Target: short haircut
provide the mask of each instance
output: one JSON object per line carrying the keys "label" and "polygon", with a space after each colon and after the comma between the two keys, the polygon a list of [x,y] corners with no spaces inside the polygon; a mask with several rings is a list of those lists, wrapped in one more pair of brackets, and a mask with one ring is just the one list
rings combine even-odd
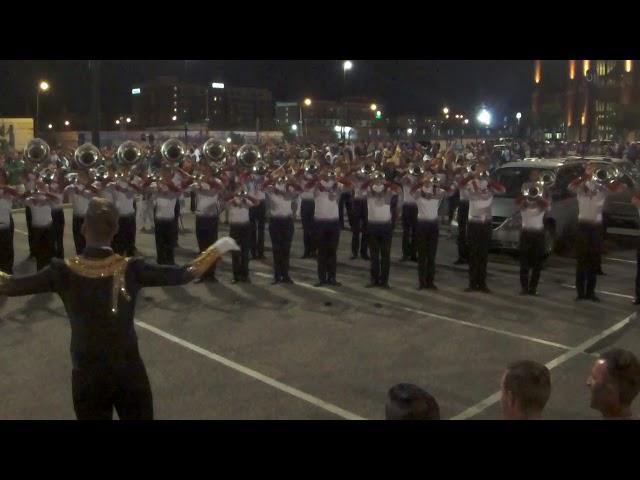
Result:
{"label": "short haircut", "polygon": [[539,363],[527,360],[512,363],[508,366],[504,381],[504,388],[513,394],[523,412],[528,413],[534,413],[541,412],[544,408],[549,399],[551,392],[551,382],[549,369],[545,366]]}
{"label": "short haircut", "polygon": [[623,405],[629,406],[640,391],[640,364],[636,356],[629,351],[622,349],[616,348],[601,354],[600,358],[604,360],[609,378],[617,385],[619,391],[620,401]]}
{"label": "short haircut", "polygon": [[119,217],[118,210],[112,202],[106,199],[96,197],[91,200],[86,213],[84,222],[86,233],[98,240],[109,240],[118,230]]}
{"label": "short haircut", "polygon": [[385,414],[387,420],[440,420],[440,411],[439,406],[435,398],[419,387],[412,384],[396,384],[388,392],[388,399]]}

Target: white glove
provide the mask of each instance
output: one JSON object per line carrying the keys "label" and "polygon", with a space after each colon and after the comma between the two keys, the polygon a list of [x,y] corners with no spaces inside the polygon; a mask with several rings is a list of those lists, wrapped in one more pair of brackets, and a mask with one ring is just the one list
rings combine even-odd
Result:
{"label": "white glove", "polygon": [[240,247],[238,245],[235,240],[230,237],[223,237],[215,242],[213,246],[218,252],[222,255],[229,251],[240,251]]}

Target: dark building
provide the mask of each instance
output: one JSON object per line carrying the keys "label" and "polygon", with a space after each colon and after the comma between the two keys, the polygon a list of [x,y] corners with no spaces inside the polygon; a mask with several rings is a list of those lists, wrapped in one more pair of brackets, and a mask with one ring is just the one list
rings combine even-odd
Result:
{"label": "dark building", "polygon": [[229,87],[215,82],[207,86],[184,83],[173,77],[161,77],[147,84],[137,85],[132,88],[132,113],[135,126],[142,128],[181,127],[184,123],[206,125],[211,129],[254,130],[265,130],[272,129],[274,125],[274,113],[272,95],[268,90],[253,88]]}
{"label": "dark building", "polygon": [[640,81],[638,73],[638,62],[634,60],[584,60],[546,61],[536,60],[534,64],[533,73],[532,118],[534,130],[538,135],[548,139],[565,139],[569,141],[607,140],[632,134],[640,128]]}

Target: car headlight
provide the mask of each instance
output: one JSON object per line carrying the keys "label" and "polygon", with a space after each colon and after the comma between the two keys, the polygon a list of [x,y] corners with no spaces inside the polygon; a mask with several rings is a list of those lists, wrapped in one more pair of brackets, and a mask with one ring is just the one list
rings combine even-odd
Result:
{"label": "car headlight", "polygon": [[521,229],[522,223],[522,218],[520,213],[518,212],[507,220],[503,225],[502,227],[505,229],[512,230]]}

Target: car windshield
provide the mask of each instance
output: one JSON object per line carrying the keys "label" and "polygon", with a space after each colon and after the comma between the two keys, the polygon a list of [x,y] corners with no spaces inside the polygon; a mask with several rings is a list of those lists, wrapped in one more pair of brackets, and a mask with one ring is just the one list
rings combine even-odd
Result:
{"label": "car windshield", "polygon": [[551,170],[538,167],[511,167],[507,168],[501,168],[495,171],[492,175],[493,179],[505,186],[505,192],[500,194],[496,194],[497,197],[515,198],[521,194],[522,185],[530,180],[530,175],[533,170],[538,170],[542,173]]}

